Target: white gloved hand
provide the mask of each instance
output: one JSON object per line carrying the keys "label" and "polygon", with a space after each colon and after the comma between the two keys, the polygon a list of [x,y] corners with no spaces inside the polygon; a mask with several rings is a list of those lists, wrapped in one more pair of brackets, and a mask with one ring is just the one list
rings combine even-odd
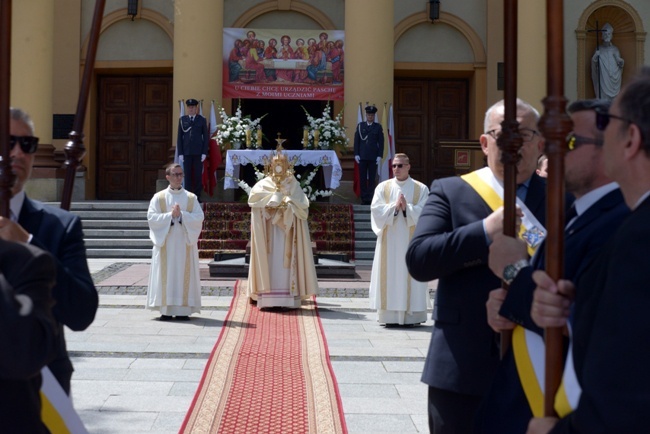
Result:
{"label": "white gloved hand", "polygon": [[377,157],[377,161],[376,159],[377,165],[378,165],[382,164],[381,163],[382,158],[381,157]]}
{"label": "white gloved hand", "polygon": [[183,155],[179,155],[178,158],[179,163],[182,165],[184,161],[184,157]]}
{"label": "white gloved hand", "polygon": [[206,154],[202,154],[201,157],[201,162],[204,162],[206,158]]}
{"label": "white gloved hand", "polygon": [[360,157],[359,155],[355,155],[355,159],[357,163],[360,163]]}

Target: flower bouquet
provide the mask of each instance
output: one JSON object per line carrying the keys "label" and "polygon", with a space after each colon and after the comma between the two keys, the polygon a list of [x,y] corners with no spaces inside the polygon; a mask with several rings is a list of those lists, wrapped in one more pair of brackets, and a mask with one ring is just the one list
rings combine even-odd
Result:
{"label": "flower bouquet", "polygon": [[[261,131],[257,133],[258,127],[260,127],[260,122],[266,115],[266,114],[259,118],[253,120],[248,116],[242,116],[241,105],[239,105],[234,115],[228,116],[223,107],[220,108],[220,115],[222,122],[218,127],[214,136],[219,144],[222,150],[227,149],[228,146],[234,149],[241,149],[243,144],[247,144],[249,148],[254,149],[261,145]],[[252,135],[256,135],[255,139],[251,139]]]}
{"label": "flower bouquet", "polygon": [[312,149],[335,150],[340,153],[344,153],[349,142],[342,124],[343,111],[339,112],[332,120],[330,113],[330,106],[328,102],[320,118],[313,118],[303,106],[307,118],[308,124],[305,128],[305,133],[303,137],[303,144],[306,149]]}

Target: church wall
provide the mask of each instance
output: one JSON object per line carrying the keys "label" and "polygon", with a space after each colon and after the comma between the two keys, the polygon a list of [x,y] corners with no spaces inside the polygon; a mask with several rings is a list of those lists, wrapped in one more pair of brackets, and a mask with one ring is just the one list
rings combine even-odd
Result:
{"label": "church wall", "polygon": [[423,23],[411,28],[399,38],[395,45],[394,56],[395,62],[436,62],[469,63],[474,62],[474,54],[465,36],[451,26],[441,23],[434,25]]}
{"label": "church wall", "polygon": [[162,29],[153,23],[145,20],[139,20],[135,22],[124,20],[114,24],[101,34],[98,45],[97,61],[114,61],[118,60],[125,61],[173,60],[173,43]]}

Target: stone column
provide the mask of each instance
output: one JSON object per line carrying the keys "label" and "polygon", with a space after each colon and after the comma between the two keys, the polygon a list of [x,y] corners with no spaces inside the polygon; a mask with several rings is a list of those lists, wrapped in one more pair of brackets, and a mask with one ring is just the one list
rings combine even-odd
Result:
{"label": "stone column", "polygon": [[543,114],[543,106],[541,101],[547,94],[547,84],[546,15],[546,3],[542,1],[524,2],[519,2],[518,8],[518,73],[517,96],[531,104]]}
{"label": "stone column", "polygon": [[376,120],[381,121],[384,103],[393,103],[394,69],[394,0],[355,0],[345,2],[345,75],[344,79],[345,93],[345,123],[348,135],[352,144],[357,121],[358,103],[365,105],[366,101],[376,105],[379,109]]}
{"label": "stone column", "polygon": [[31,115],[35,125],[35,133],[40,139],[41,143],[52,144],[52,136],[53,56],[54,14],[54,3],[50,0],[32,0],[30,1],[16,1],[12,2],[11,81],[10,102],[12,106],[24,109]]}
{"label": "stone column", "polygon": [[[209,119],[210,102],[214,99],[216,104],[221,104],[223,27],[223,16],[224,0],[174,0],[174,32],[173,51],[174,57],[173,76],[174,119],[178,119],[179,111],[178,100],[192,98],[203,101],[204,116]],[[177,123],[175,123],[173,138],[177,133]]]}

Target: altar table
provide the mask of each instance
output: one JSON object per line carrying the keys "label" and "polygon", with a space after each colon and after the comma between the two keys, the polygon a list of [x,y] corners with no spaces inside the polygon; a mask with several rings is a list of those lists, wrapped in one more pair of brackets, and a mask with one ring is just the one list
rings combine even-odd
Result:
{"label": "altar table", "polygon": [[[312,165],[317,166],[322,166],[326,188],[334,190],[339,187],[342,176],[342,169],[336,152],[332,150],[284,150],[282,151],[293,165],[300,166]],[[240,169],[241,165],[252,164],[256,166],[260,165],[263,166],[269,164],[274,152],[270,150],[254,150],[247,149],[243,150],[228,150],[226,154],[226,158],[224,184],[224,189],[230,189],[239,188],[235,180],[240,178]]]}

